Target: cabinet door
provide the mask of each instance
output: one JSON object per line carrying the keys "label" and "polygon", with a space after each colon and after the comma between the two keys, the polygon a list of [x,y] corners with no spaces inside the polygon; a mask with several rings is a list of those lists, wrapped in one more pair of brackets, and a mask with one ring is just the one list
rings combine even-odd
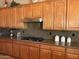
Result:
{"label": "cabinet door", "polygon": [[52,29],[52,23],[53,23],[52,21],[53,17],[52,19],[53,14],[52,16],[52,10],[51,5],[52,7],[51,2],[46,2],[44,3],[43,4],[43,29]]}
{"label": "cabinet door", "polygon": [[6,42],[5,45],[6,49],[5,53],[8,55],[11,55],[12,57],[12,43],[10,42]]}
{"label": "cabinet door", "polygon": [[5,27],[6,21],[6,16],[5,12],[6,14],[6,9],[1,9],[0,12],[0,27]]}
{"label": "cabinet door", "polygon": [[29,51],[30,57],[29,59],[39,59],[39,48],[33,47],[29,47]]}
{"label": "cabinet door", "polygon": [[13,42],[13,46],[12,50],[13,48],[12,52],[13,56],[18,57],[20,57],[19,53],[20,54],[19,46],[20,47],[18,44],[14,43]]}
{"label": "cabinet door", "polygon": [[5,53],[6,51],[5,47],[6,49],[5,44],[3,41],[0,41],[0,53],[6,54]]}
{"label": "cabinet door", "polygon": [[11,8],[11,17],[10,26],[11,28],[15,28],[16,22],[15,24],[16,14],[16,8]]}
{"label": "cabinet door", "polygon": [[29,59],[29,51],[30,53],[28,46],[20,45],[20,57],[23,59]]}
{"label": "cabinet door", "polygon": [[0,38],[0,54],[2,51],[2,43]]}
{"label": "cabinet door", "polygon": [[17,7],[16,8],[15,16],[16,14],[15,19],[15,28],[25,28],[23,27],[24,25],[22,20],[24,19],[23,12],[23,6],[19,6]]}
{"label": "cabinet door", "polygon": [[11,23],[9,22],[13,21],[11,19],[11,8],[6,8],[6,14],[5,12],[6,16],[5,25],[7,27],[11,27]]}
{"label": "cabinet door", "polygon": [[55,0],[54,7],[54,30],[64,30],[65,29],[66,21],[66,0]]}
{"label": "cabinet door", "polygon": [[68,2],[68,6],[67,10],[68,8],[67,15],[67,29],[70,30],[79,30],[79,2],[78,4],[79,0],[68,0],[67,4]]}
{"label": "cabinet door", "polygon": [[52,59],[65,59],[65,53],[60,52],[56,51],[53,51],[52,55]]}
{"label": "cabinet door", "polygon": [[0,8],[0,27],[2,27],[2,22],[1,24],[2,19],[2,15],[1,10]]}
{"label": "cabinet door", "polygon": [[23,17],[26,18],[32,18],[32,5],[30,4],[26,5],[24,5],[23,8]]}
{"label": "cabinet door", "polygon": [[44,49],[40,49],[40,59],[51,59],[51,51],[49,50]]}
{"label": "cabinet door", "polygon": [[73,54],[67,54],[66,57],[68,59],[79,59],[79,55]]}
{"label": "cabinet door", "polygon": [[32,4],[32,7],[33,17],[42,17],[42,3],[35,3],[37,4]]}

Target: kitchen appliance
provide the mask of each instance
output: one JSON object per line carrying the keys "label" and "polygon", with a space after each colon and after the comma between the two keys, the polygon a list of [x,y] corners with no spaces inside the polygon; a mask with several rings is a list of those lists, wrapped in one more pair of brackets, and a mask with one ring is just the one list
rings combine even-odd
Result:
{"label": "kitchen appliance", "polygon": [[43,19],[39,17],[37,18],[25,18],[23,22],[24,22],[24,28],[27,29],[42,29],[43,27]]}
{"label": "kitchen appliance", "polygon": [[40,42],[44,40],[43,38],[37,37],[29,37],[31,36],[25,37],[24,36],[20,39],[24,40],[28,40]]}

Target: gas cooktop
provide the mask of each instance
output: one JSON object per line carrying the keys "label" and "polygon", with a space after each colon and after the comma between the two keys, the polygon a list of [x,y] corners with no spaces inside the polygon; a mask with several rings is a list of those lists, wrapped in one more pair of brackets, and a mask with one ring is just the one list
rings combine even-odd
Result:
{"label": "gas cooktop", "polygon": [[43,38],[37,37],[22,37],[22,40],[28,40],[40,42],[44,40]]}

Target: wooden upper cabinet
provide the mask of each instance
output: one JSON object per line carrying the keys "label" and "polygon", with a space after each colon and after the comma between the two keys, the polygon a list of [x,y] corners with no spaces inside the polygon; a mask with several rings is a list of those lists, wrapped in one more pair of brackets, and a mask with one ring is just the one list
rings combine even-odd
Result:
{"label": "wooden upper cabinet", "polygon": [[24,5],[23,8],[23,18],[32,18],[32,5],[30,4],[26,5]]}
{"label": "wooden upper cabinet", "polygon": [[52,10],[51,5],[52,7],[51,2],[46,2],[44,3],[43,4],[43,29],[52,29],[52,25],[53,21],[51,20],[53,20],[52,16],[54,16],[52,14]]}
{"label": "wooden upper cabinet", "polygon": [[33,17],[42,17],[42,3],[34,3],[36,4],[32,4],[32,9]]}
{"label": "wooden upper cabinet", "polygon": [[3,20],[2,14],[2,10],[0,8],[0,27],[1,27],[4,25],[2,24],[3,22],[2,18]]}
{"label": "wooden upper cabinet", "polygon": [[55,0],[54,3],[54,30],[64,30],[65,29],[66,21],[66,0]]}
{"label": "wooden upper cabinet", "polygon": [[6,21],[6,15],[5,12],[6,14],[6,9],[0,9],[0,27],[5,27]]}
{"label": "wooden upper cabinet", "polygon": [[16,22],[15,24],[16,16],[16,8],[11,8],[11,17],[10,26],[11,28],[15,28]]}
{"label": "wooden upper cabinet", "polygon": [[66,54],[66,59],[79,59],[79,55],[73,54]]}
{"label": "wooden upper cabinet", "polygon": [[11,8],[6,8],[6,14],[5,12],[6,16],[5,25],[5,27],[12,27],[12,26],[11,23],[12,25],[11,20],[12,22],[11,17]]}
{"label": "wooden upper cabinet", "polygon": [[23,12],[23,7],[21,6],[17,6],[16,9],[15,16],[16,14],[15,19],[15,25],[16,23],[15,28],[24,28],[23,25],[24,25],[22,21],[24,19]]}
{"label": "wooden upper cabinet", "polygon": [[68,8],[67,13],[67,29],[70,30],[79,30],[79,2],[78,4],[79,0],[68,0],[67,4],[68,2],[68,6],[67,10]]}

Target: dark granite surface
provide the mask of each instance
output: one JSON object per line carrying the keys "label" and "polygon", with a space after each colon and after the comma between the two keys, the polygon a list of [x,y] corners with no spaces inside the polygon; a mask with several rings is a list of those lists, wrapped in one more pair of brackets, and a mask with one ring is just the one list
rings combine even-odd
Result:
{"label": "dark granite surface", "polygon": [[0,37],[0,39],[12,40],[16,41],[29,42],[35,43],[39,44],[39,43],[47,45],[56,46],[67,48],[70,48],[79,49],[79,41],[75,42],[77,41],[73,42],[70,43],[72,44],[66,43],[68,44],[59,43],[59,44],[54,42],[54,41],[49,40],[51,39],[44,39],[44,40],[40,42],[38,41],[26,40],[19,39],[15,38],[15,37],[11,39],[10,37]]}

